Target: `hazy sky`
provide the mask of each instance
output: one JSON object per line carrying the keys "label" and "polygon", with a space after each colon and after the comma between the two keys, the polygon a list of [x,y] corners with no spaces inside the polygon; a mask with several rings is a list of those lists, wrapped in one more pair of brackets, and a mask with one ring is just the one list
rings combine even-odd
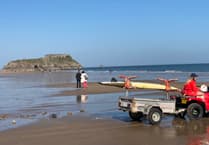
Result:
{"label": "hazy sky", "polygon": [[18,59],[42,57],[46,54],[57,53],[65,53],[70,54],[84,66],[97,66],[102,65],[107,66],[161,64],[192,63],[209,63],[209,0],[0,0],[0,67],[12,60]]}

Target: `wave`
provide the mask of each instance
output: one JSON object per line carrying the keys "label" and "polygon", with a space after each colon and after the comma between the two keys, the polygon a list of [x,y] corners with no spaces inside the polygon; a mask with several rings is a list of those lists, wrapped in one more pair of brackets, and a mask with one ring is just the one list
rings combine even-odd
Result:
{"label": "wave", "polygon": [[86,70],[103,71],[111,71],[109,72],[118,71],[139,71],[158,72],[168,72],[170,73],[175,72],[173,73],[180,72],[209,72],[209,64],[178,64],[174,65],[174,64],[172,65],[151,65],[127,66],[121,66],[103,67],[93,67],[85,68]]}
{"label": "wave", "polygon": [[166,70],[163,72],[168,73],[182,73],[184,71],[172,70]]}
{"label": "wave", "polygon": [[98,72],[103,73],[126,73],[124,74],[128,73],[131,74],[135,73],[133,74],[137,73],[141,74],[148,73],[188,73],[186,72],[175,70],[171,70],[159,71],[155,71],[141,70],[117,70],[113,71],[103,70],[97,71],[99,70],[87,70],[88,73],[100,73]]}

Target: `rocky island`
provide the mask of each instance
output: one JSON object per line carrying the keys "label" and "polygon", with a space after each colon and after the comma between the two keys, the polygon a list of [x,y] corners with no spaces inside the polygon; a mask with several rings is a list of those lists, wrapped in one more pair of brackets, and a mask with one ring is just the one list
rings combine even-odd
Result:
{"label": "rocky island", "polygon": [[2,71],[5,72],[35,72],[56,71],[67,70],[76,69],[81,67],[81,64],[80,64],[69,55],[65,54],[48,54],[41,58],[31,59],[27,59],[17,60],[9,62],[6,66],[3,67]]}

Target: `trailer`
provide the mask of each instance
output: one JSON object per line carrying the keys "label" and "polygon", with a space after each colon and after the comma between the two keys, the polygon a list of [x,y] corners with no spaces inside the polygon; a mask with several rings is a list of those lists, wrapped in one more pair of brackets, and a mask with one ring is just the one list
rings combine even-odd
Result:
{"label": "trailer", "polygon": [[165,114],[169,114],[178,115],[180,116],[184,114],[186,109],[177,107],[177,104],[176,99],[168,99],[164,98],[154,99],[149,99],[139,98],[131,97],[133,98],[125,97],[119,97],[119,101],[118,104],[119,110],[121,110],[125,112],[129,112],[129,116],[134,120],[139,120],[144,116],[146,116],[148,120],[151,124],[157,124],[161,122],[164,113]]}

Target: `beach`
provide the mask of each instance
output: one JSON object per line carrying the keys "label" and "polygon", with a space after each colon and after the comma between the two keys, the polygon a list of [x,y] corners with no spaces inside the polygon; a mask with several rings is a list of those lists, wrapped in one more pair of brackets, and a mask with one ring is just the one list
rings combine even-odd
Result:
{"label": "beach", "polygon": [[[202,119],[195,121],[184,120],[173,116],[164,116],[162,122],[158,125],[153,126],[149,124],[146,118],[144,118],[140,121],[135,121],[131,120],[127,112],[118,111],[117,103],[118,97],[125,95],[125,89],[111,86],[107,86],[101,85],[97,82],[93,81],[88,83],[88,88],[84,89],[75,89],[76,84],[73,81],[74,74],[66,75],[62,73],[54,74],[36,74],[7,76],[6,78],[12,78],[13,83],[15,82],[14,86],[10,84],[10,87],[13,87],[17,84],[23,84],[22,89],[14,87],[21,95],[15,100],[22,102],[26,100],[25,98],[21,98],[23,93],[28,93],[27,100],[33,101],[21,104],[21,108],[16,108],[9,113],[7,118],[0,120],[0,123],[7,120],[7,128],[0,132],[0,144],[5,145],[9,144],[18,145],[55,145],[59,144],[66,145],[70,144],[77,145],[90,145],[94,144],[109,145],[114,145],[118,144],[125,145],[160,145],[164,144],[177,145],[184,145],[205,144],[209,143],[208,131],[209,125],[209,118],[206,117]],[[157,97],[165,95],[165,92],[153,90],[131,89],[129,92],[130,96],[149,97]],[[182,89],[183,84],[182,82],[177,82],[172,85]],[[19,81],[24,79],[24,83]],[[44,82],[40,81],[45,78]],[[31,94],[35,93],[35,97]],[[28,123],[21,123],[25,121]],[[55,75],[57,77],[51,77]],[[14,119],[16,122],[12,122]]]}
{"label": "beach", "polygon": [[[177,145],[192,144],[195,142],[208,142],[207,133],[207,127],[209,127],[208,119],[206,118],[199,120],[195,122],[189,122],[176,118],[171,117],[167,117],[163,120],[161,124],[156,126],[149,125],[145,119],[141,121],[132,121],[126,112],[119,112],[114,110],[116,114],[112,115],[102,115],[99,113],[95,115],[91,115],[85,112],[81,112],[63,117],[59,118],[53,118],[43,119],[37,122],[28,125],[5,131],[0,133],[0,144],[7,144],[20,145],[24,144],[31,145],[55,145],[59,144],[66,145],[70,144],[79,145],[89,145],[93,144],[110,145],[120,144],[123,145],[159,145],[164,144]],[[96,83],[89,83],[89,87],[85,90],[81,89],[76,91],[64,91],[59,94],[54,94],[59,96],[66,95],[77,95],[85,93],[88,94],[107,93],[111,93],[122,92],[125,90],[120,88],[108,86],[102,86]],[[76,85],[72,83],[71,84],[67,84],[51,85],[47,87],[67,87]]]}
{"label": "beach", "polygon": [[26,0],[0,0],[0,24],[1,40],[0,46],[1,50],[0,59],[0,145],[209,145],[209,29],[209,0],[200,1],[162,0],[135,0],[131,1],[123,0]]}

